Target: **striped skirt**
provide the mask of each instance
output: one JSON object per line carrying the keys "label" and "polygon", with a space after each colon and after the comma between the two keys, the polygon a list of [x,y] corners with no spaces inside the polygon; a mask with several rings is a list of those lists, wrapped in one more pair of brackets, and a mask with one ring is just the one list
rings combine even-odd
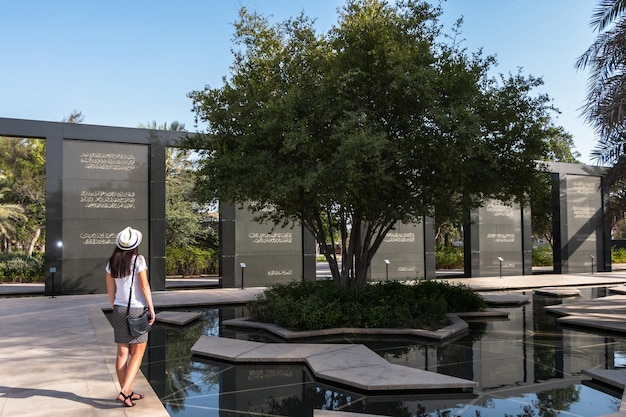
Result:
{"label": "striped skirt", "polygon": [[[115,343],[128,344],[133,344],[146,343],[148,339],[148,332],[135,338],[130,334],[126,318],[127,307],[115,305],[113,309],[112,322],[114,333],[114,337]],[[139,317],[144,312],[144,308],[130,308],[129,317]]]}

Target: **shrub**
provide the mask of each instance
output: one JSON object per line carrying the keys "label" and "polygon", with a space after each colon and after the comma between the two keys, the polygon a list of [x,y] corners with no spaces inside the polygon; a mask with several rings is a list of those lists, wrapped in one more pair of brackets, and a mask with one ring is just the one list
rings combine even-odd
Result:
{"label": "shrub", "polygon": [[543,245],[541,246],[533,247],[532,254],[532,262],[533,266],[553,266],[553,253],[551,245]]}
{"label": "shrub", "polygon": [[460,269],[464,267],[464,257],[463,248],[452,246],[439,245],[436,250],[436,264],[438,269]]}
{"label": "shrub", "polygon": [[274,323],[292,330],[310,330],[343,327],[386,328],[438,328],[447,323],[446,312],[479,311],[487,307],[483,298],[469,287],[428,280],[412,286],[395,281],[388,281],[369,284],[364,288],[354,292],[337,286],[331,281],[310,282],[306,281],[275,285],[268,288],[254,300],[247,305],[251,320]]}
{"label": "shrub", "polygon": [[615,263],[626,263],[626,248],[620,248],[613,246],[612,249],[611,254],[612,262]]}
{"label": "shrub", "polygon": [[452,313],[475,311],[485,310],[486,304],[482,296],[467,285],[459,284],[451,284],[445,281],[425,280],[419,283],[415,288],[418,293],[432,299],[442,299],[447,305],[447,312]]}
{"label": "shrub", "polygon": [[213,274],[217,273],[218,267],[218,256],[216,251],[211,249],[207,250],[189,246],[181,248],[171,247],[166,247],[166,275],[196,276],[203,274]]}
{"label": "shrub", "polygon": [[8,282],[33,282],[42,281],[44,278],[44,272],[45,268],[43,256],[29,256],[25,254],[15,253],[9,253],[0,255],[0,280]]}

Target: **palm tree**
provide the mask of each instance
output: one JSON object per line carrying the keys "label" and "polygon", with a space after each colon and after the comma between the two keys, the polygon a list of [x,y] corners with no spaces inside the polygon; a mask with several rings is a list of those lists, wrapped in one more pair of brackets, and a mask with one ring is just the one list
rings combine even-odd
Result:
{"label": "palm tree", "polygon": [[[8,249],[10,240],[16,233],[18,224],[27,220],[27,217],[24,213],[24,208],[18,204],[6,203],[2,202],[5,193],[11,190],[4,184],[0,185],[0,242],[3,253]],[[1,174],[0,175],[0,182],[5,182],[7,177]]]}
{"label": "palm tree", "polygon": [[598,163],[612,165],[605,177],[606,183],[609,187],[609,202],[606,217],[613,227],[626,218],[626,195],[625,191],[626,181],[626,0],[600,0],[591,19],[591,25],[598,33],[595,41],[576,62],[577,69],[584,69],[589,67],[591,71],[588,84],[587,102],[583,108],[583,113],[598,135],[598,145],[591,153]]}
{"label": "palm tree", "polygon": [[577,60],[576,65],[577,69],[584,69],[589,67],[591,71],[588,84],[587,102],[583,107],[583,113],[588,121],[595,129],[599,137],[597,148],[593,151],[593,155],[599,163],[609,163],[626,165],[626,161],[620,162],[622,155],[626,153],[626,0],[600,0],[591,20],[591,25],[598,33],[596,40]]}

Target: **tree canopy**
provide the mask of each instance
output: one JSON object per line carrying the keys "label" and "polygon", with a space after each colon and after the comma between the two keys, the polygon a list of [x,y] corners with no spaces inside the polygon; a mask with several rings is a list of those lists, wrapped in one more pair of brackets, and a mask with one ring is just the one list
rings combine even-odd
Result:
{"label": "tree canopy", "polygon": [[423,217],[458,218],[463,209],[479,206],[484,199],[524,202],[539,169],[536,161],[545,156],[551,108],[548,96],[533,93],[543,80],[519,73],[493,77],[488,75],[496,60],[479,52],[470,54],[455,44],[446,44],[437,20],[441,10],[422,1],[408,0],[392,4],[381,0],[349,0],[339,12],[337,24],[325,33],[316,33],[314,21],[303,15],[273,25],[262,15],[242,7],[235,29],[231,74],[223,79],[223,85],[190,92],[197,121],[207,122],[206,133],[187,138],[185,145],[200,152],[197,191],[204,201],[250,202],[262,220],[285,224],[300,222],[321,243],[338,232],[344,252],[340,268],[333,250],[325,253],[337,285],[357,288],[365,285],[369,263],[388,232],[398,223],[419,222]]}
{"label": "tree canopy", "polygon": [[[45,141],[36,139],[5,137],[0,137],[0,174],[1,180],[0,204],[12,214],[0,216],[3,224],[0,228],[0,235],[3,251],[18,250],[31,254],[38,248],[43,248],[42,230],[45,223]],[[16,217],[16,210],[22,213]]]}

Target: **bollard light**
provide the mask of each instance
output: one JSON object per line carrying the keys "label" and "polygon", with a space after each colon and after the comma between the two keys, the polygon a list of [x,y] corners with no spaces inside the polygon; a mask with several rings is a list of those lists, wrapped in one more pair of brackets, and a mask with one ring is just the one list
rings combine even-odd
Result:
{"label": "bollard light", "polygon": [[54,291],[54,279],[56,271],[56,267],[50,267],[51,279],[51,294],[52,292],[51,298],[55,298]]}
{"label": "bollard light", "polygon": [[499,263],[499,277],[502,278],[502,262],[505,260],[501,257],[496,258],[498,259]]}
{"label": "bollard light", "polygon": [[388,281],[388,273],[390,261],[387,259],[384,260],[386,267],[386,281]]}
{"label": "bollard light", "polygon": [[242,262],[241,264],[240,262],[241,272],[241,288],[243,291],[244,287],[244,273],[246,266],[246,264]]}

